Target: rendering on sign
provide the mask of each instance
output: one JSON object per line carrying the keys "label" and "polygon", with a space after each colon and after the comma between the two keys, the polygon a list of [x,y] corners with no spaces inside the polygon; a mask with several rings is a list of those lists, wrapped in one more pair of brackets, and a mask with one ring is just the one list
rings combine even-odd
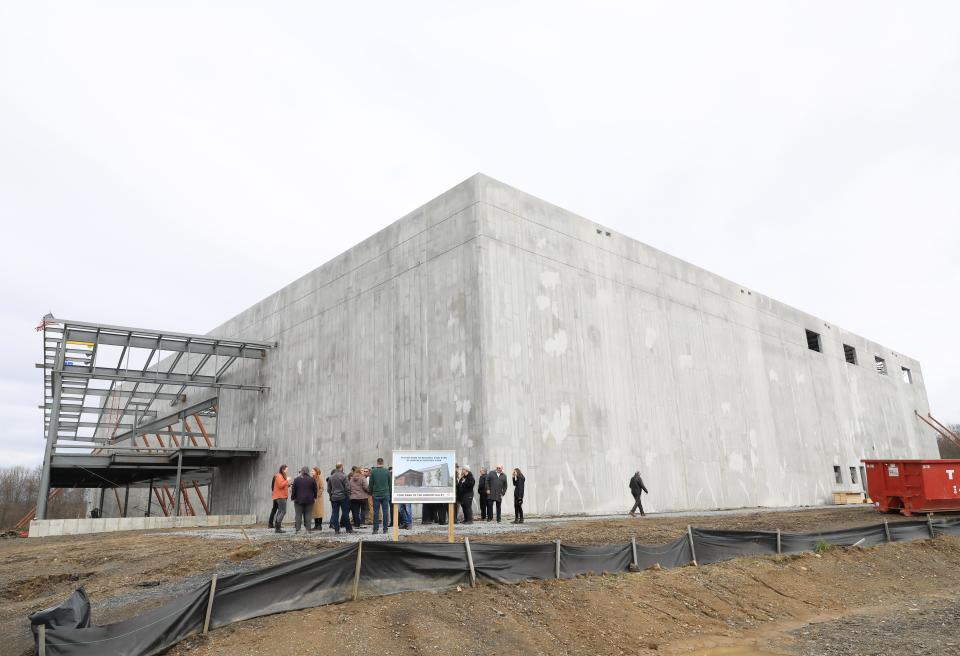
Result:
{"label": "rendering on sign", "polygon": [[393,503],[455,503],[455,451],[450,451],[394,451],[392,455],[393,478],[392,499]]}

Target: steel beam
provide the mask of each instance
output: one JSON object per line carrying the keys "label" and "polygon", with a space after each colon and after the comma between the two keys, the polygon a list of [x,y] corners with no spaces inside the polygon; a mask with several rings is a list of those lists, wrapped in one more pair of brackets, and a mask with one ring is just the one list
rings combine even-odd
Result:
{"label": "steel beam", "polygon": [[256,359],[263,358],[267,350],[274,348],[275,343],[239,340],[235,339],[223,339],[207,336],[182,334],[126,328],[117,328],[102,326],[98,332],[95,328],[78,326],[70,322],[65,322],[65,340],[98,344],[121,346],[128,345],[133,348],[154,349],[170,352],[181,352]]}
{"label": "steel beam", "polygon": [[[60,403],[60,415],[69,413],[76,414],[99,414],[103,406],[85,406],[73,403]],[[132,408],[125,413],[125,415],[132,415],[144,417],[156,417],[158,412],[154,410],[149,410],[141,409],[137,403],[138,407]],[[50,410],[54,407],[52,403],[41,405],[37,405],[39,409]]]}
{"label": "steel beam", "polygon": [[214,376],[179,373],[165,373],[145,375],[138,369],[133,370],[98,367],[77,366],[64,369],[58,369],[55,373],[79,380],[89,380],[93,379],[161,385],[177,385],[258,391],[268,389],[265,385],[247,385],[218,382]]}
{"label": "steel beam", "polygon": [[169,400],[174,401],[178,399],[177,395],[170,393],[162,393],[156,394],[150,391],[139,391],[135,392],[128,390],[113,390],[97,388],[88,388],[85,392],[87,396],[99,396],[104,397],[114,395],[121,397],[128,397],[133,396],[137,398],[151,399],[155,397],[160,400]]}
{"label": "steel beam", "polygon": [[191,416],[216,405],[219,397],[215,397],[190,406],[170,415],[147,422],[137,426],[135,430],[131,430],[115,436],[112,440],[117,441],[150,433],[154,434],[159,433],[166,433],[162,429],[179,422],[184,418]]}

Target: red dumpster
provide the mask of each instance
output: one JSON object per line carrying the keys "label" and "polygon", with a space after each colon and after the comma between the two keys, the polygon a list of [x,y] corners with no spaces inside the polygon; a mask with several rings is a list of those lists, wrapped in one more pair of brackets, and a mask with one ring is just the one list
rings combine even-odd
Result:
{"label": "red dumpster", "polygon": [[960,460],[947,459],[914,460],[902,459],[864,459],[868,492],[879,512],[899,512],[907,516],[917,513],[960,510]]}

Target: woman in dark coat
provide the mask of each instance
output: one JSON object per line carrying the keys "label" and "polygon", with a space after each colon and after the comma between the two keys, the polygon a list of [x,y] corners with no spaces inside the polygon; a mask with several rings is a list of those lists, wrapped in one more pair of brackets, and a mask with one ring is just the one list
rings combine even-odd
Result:
{"label": "woman in dark coat", "polygon": [[512,481],[514,488],[514,506],[515,518],[512,523],[524,523],[522,506],[525,484],[525,477],[519,468],[514,468],[512,475]]}

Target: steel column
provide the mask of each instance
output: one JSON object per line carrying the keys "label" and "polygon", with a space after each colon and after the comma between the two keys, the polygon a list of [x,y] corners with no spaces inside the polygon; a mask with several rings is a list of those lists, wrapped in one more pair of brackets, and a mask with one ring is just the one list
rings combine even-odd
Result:
{"label": "steel column", "polygon": [[[182,458],[183,454],[182,449],[178,451],[176,482],[175,490],[182,491]],[[180,516],[180,499],[181,495],[178,493],[175,497],[175,509],[174,516]]]}
{"label": "steel column", "polygon": [[41,520],[46,519],[47,501],[50,489],[51,465],[52,455],[58,436],[60,407],[62,395],[62,371],[64,366],[66,341],[65,336],[60,340],[53,370],[51,374],[51,383],[53,391],[53,396],[40,482],[38,492],[36,519]]}

